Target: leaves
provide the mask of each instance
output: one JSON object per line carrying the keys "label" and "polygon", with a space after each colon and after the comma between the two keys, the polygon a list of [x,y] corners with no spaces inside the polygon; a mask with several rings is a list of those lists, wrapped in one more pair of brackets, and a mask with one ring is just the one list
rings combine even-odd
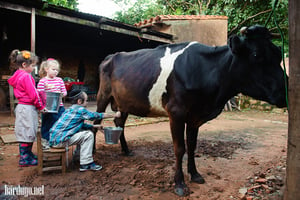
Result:
{"label": "leaves", "polygon": [[[279,26],[282,30],[285,39],[285,43],[288,43],[288,0],[278,0],[276,7],[274,4],[275,0],[141,0],[133,2],[132,0],[112,0],[122,7],[129,7],[129,8],[117,13],[115,19],[124,23],[133,24],[158,15],[221,15],[228,16],[228,36],[238,33],[241,27],[246,26],[250,26],[256,24],[265,25],[272,12],[273,16],[266,26],[275,33],[279,34],[279,32],[274,21],[275,17]],[[274,12],[271,11],[274,6]],[[276,41],[280,43],[280,40]]]}
{"label": "leaves", "polygon": [[164,14],[165,10],[165,6],[161,5],[162,4],[157,4],[155,0],[142,0],[136,1],[132,5],[132,1],[124,0],[126,1],[117,0],[113,0],[114,2],[124,9],[115,13],[115,19],[124,23],[133,24],[155,16],[158,15]]}
{"label": "leaves", "polygon": [[77,0],[42,0],[48,2],[50,4],[52,4],[58,6],[65,7],[70,9],[77,10],[77,6],[78,4]]}

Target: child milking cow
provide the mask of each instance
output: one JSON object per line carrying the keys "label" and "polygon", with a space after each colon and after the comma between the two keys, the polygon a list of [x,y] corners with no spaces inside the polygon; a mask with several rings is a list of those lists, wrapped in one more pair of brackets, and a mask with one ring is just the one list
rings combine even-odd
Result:
{"label": "child milking cow", "polygon": [[114,114],[92,112],[86,109],[88,98],[87,94],[80,90],[72,90],[69,96],[71,100],[72,106],[67,109],[53,126],[50,130],[50,140],[49,142],[51,147],[58,148],[64,147],[72,145],[79,145],[80,153],[80,171],[95,170],[95,171],[103,169],[101,165],[97,165],[93,160],[92,152],[93,152],[94,139],[94,135],[92,131],[93,125],[85,123],[85,120],[91,120],[102,119],[112,117],[120,117],[122,113],[118,112]]}

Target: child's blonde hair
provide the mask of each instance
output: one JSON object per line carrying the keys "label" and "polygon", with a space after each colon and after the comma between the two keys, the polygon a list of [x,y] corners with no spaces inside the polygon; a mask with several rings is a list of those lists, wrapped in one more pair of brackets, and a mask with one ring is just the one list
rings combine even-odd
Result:
{"label": "child's blonde hair", "polygon": [[52,58],[48,58],[47,60],[42,62],[40,66],[39,75],[41,78],[47,76],[46,68],[47,70],[49,67],[54,65],[58,67],[59,71],[60,69],[60,63],[56,60]]}
{"label": "child's blonde hair", "polygon": [[37,63],[38,61],[38,57],[32,52],[25,50],[19,51],[21,50],[16,49],[12,51],[9,57],[10,63],[10,68],[13,70],[15,70],[22,67],[22,63],[26,63],[26,65],[29,65],[33,63]]}

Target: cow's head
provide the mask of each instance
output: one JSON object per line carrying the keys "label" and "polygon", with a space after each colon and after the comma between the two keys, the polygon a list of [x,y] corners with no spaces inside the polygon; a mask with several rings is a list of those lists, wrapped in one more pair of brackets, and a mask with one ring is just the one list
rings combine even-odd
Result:
{"label": "cow's head", "polygon": [[279,107],[285,107],[286,105],[284,75],[284,71],[280,65],[282,58],[280,48],[276,46],[271,42],[272,36],[268,29],[262,26],[257,25],[246,28],[241,28],[241,36],[235,35],[229,38],[229,46],[232,52],[234,65],[232,69],[231,69],[239,83],[239,90],[244,94],[260,100],[263,100]]}

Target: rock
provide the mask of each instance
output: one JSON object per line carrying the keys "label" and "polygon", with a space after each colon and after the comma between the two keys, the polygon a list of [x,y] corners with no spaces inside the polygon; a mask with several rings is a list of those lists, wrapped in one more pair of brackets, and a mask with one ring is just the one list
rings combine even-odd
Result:
{"label": "rock", "polygon": [[244,187],[239,189],[239,194],[241,194],[241,197],[244,197],[247,192],[248,189]]}
{"label": "rock", "polygon": [[250,184],[251,182],[251,184],[255,183],[255,181],[252,177],[249,181]]}
{"label": "rock", "polygon": [[253,186],[248,189],[248,193],[254,192],[252,191],[256,189],[257,189],[263,186],[259,185],[255,185]]}
{"label": "rock", "polygon": [[273,175],[269,176],[266,178],[268,181],[275,181],[276,179],[277,178]]}
{"label": "rock", "polygon": [[277,175],[278,176],[275,176],[276,179],[280,181],[283,181],[283,178],[282,177]]}
{"label": "rock", "polygon": [[158,169],[163,169],[165,166],[162,164],[158,164],[153,168]]}
{"label": "rock", "polygon": [[267,182],[267,179],[261,178],[260,178],[255,181],[258,183],[262,183],[260,184],[265,183]]}
{"label": "rock", "polygon": [[239,190],[240,195],[241,194],[246,194],[247,192],[247,188],[245,187],[241,188]]}
{"label": "rock", "polygon": [[93,183],[98,183],[98,180],[97,179],[93,179]]}
{"label": "rock", "polygon": [[137,181],[138,180],[132,180],[129,184],[133,186],[135,186]]}
{"label": "rock", "polygon": [[224,192],[224,188],[220,187],[213,187],[213,191],[216,191],[221,193]]}
{"label": "rock", "polygon": [[264,184],[262,184],[262,186],[265,190],[269,190],[269,189],[268,185]]}
{"label": "rock", "polygon": [[285,110],[280,108],[275,108],[271,111],[274,113],[276,113],[281,114],[285,112]]}

